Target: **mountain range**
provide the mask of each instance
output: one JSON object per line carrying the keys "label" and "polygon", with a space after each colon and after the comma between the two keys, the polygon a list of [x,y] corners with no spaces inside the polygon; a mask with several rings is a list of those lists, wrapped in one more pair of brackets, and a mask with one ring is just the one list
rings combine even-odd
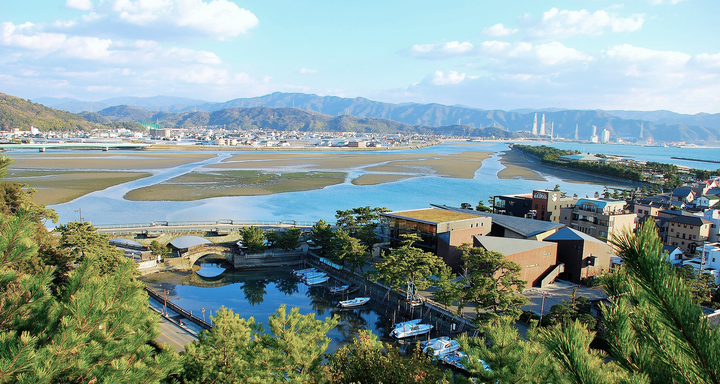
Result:
{"label": "mountain range", "polygon": [[[233,128],[264,127],[279,129],[320,130],[356,130],[372,132],[420,132],[450,134],[444,132],[491,132],[480,128],[491,128],[497,132],[531,131],[537,113],[539,128],[544,114],[546,122],[546,133],[574,139],[577,126],[579,140],[588,140],[595,131],[599,137],[603,129],[608,129],[613,140],[618,137],[631,140],[652,138],[656,141],[714,143],[720,141],[720,114],[705,114],[687,115],[666,111],[629,111],[577,110],[550,108],[542,110],[522,109],[510,111],[477,109],[469,107],[411,103],[397,104],[374,101],[363,98],[346,98],[298,93],[277,93],[251,98],[241,98],[219,103],[167,96],[114,98],[96,102],[84,102],[72,99],[39,98],[34,101],[55,108],[78,113],[90,121],[103,124],[114,122],[157,122],[170,127],[184,127],[204,125],[222,125]],[[514,135],[502,134],[502,138]]]}

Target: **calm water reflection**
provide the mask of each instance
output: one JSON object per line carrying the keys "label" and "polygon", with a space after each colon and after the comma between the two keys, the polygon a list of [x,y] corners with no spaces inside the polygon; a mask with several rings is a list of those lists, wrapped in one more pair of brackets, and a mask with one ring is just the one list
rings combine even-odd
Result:
{"label": "calm water reflection", "polygon": [[182,276],[174,273],[162,273],[149,276],[145,279],[150,287],[157,289],[166,289],[170,291],[168,298],[185,309],[199,315],[203,307],[206,311],[206,317],[224,305],[245,318],[253,317],[259,322],[266,324],[268,319],[282,304],[286,304],[288,308],[299,307],[302,314],[314,313],[317,319],[338,315],[341,323],[328,334],[332,341],[328,351],[331,352],[341,346],[351,342],[360,329],[369,329],[387,341],[393,316],[385,316],[383,308],[377,302],[371,301],[369,305],[353,309],[341,309],[337,307],[338,301],[363,295],[363,290],[349,296],[331,296],[327,288],[339,283],[331,279],[326,285],[308,286],[292,275],[292,267],[259,269],[244,271],[228,270],[215,263],[199,264],[201,268],[195,273]]}

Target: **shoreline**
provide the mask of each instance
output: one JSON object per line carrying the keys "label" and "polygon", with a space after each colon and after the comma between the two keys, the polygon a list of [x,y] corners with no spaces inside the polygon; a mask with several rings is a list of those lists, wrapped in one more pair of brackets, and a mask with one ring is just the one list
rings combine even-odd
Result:
{"label": "shoreline", "polygon": [[[544,173],[558,178],[564,181],[568,181],[577,183],[596,184],[601,184],[596,181],[612,181],[620,184],[617,186],[628,187],[635,187],[649,184],[645,182],[641,182],[618,178],[602,175],[598,175],[580,171],[561,168],[549,166],[541,163],[539,159],[514,149],[511,149],[501,156],[505,157],[508,153],[513,152],[512,156],[516,162],[518,158],[524,157],[526,162],[533,164],[534,171],[538,173]],[[524,168],[530,170],[529,166]],[[511,164],[517,166],[517,164]]]}

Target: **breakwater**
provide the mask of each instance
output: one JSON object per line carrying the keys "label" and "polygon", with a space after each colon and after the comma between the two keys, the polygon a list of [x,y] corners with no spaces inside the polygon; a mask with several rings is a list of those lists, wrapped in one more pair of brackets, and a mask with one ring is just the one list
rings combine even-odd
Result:
{"label": "breakwater", "polygon": [[682,157],[671,157],[671,159],[683,160],[690,161],[701,162],[712,163],[716,163],[720,164],[720,161],[716,160],[711,160],[701,159]]}

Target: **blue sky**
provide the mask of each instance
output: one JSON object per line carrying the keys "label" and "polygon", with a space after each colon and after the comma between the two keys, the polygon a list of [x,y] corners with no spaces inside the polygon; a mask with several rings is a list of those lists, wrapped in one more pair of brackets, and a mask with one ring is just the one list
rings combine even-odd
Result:
{"label": "blue sky", "polygon": [[720,3],[716,0],[628,0],[621,2],[594,0],[552,1],[528,0],[404,1],[166,0],[25,0],[0,2],[0,92],[27,98],[46,96],[98,100],[112,97],[171,95],[214,101],[262,95],[277,91],[366,98],[383,101],[458,104],[487,109],[562,108],[648,110],[665,109],[685,113],[720,113],[720,22]]}

